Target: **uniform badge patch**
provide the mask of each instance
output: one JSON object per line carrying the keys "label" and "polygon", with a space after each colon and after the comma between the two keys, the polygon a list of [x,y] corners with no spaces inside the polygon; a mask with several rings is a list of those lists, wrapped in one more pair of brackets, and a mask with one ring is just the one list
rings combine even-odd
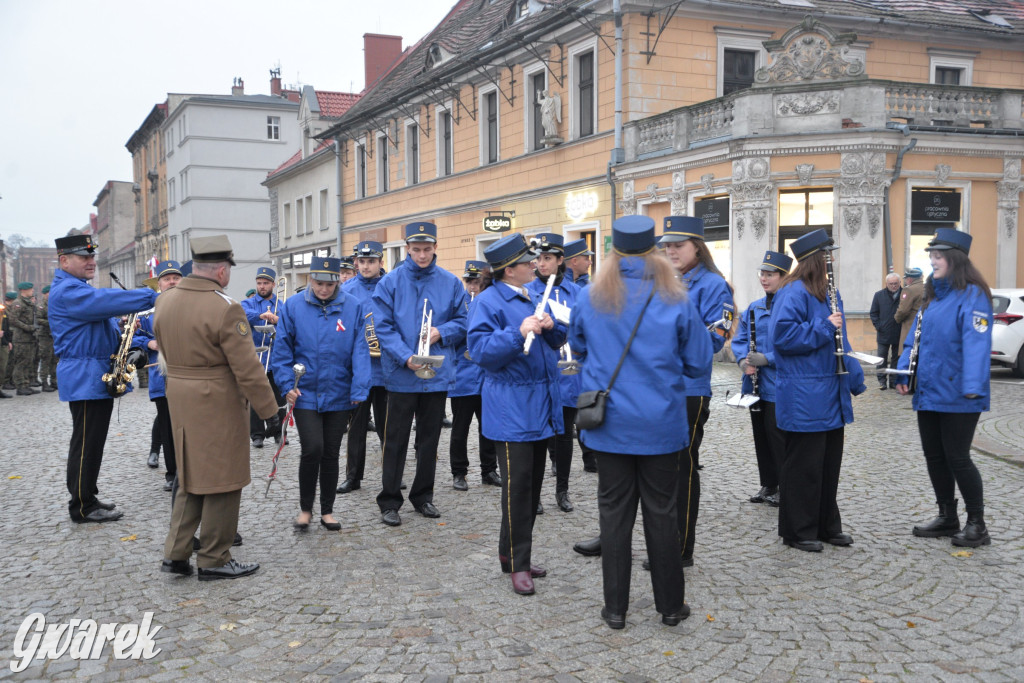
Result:
{"label": "uniform badge patch", "polygon": [[249,324],[245,321],[241,321],[236,324],[236,329],[241,336],[245,336],[249,335],[250,331]]}
{"label": "uniform badge patch", "polygon": [[989,326],[988,314],[976,311],[972,314],[972,324],[975,330],[980,333],[988,332]]}

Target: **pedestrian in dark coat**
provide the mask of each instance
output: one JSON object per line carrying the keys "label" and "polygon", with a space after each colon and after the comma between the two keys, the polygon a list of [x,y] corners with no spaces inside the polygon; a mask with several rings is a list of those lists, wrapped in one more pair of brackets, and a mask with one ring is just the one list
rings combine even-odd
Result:
{"label": "pedestrian in dark coat", "polygon": [[[886,287],[874,294],[870,310],[870,318],[876,331],[877,355],[884,359],[878,369],[895,368],[899,358],[901,327],[894,317],[899,307],[901,294],[900,279],[896,273],[889,273],[886,278]],[[878,372],[877,377],[881,390],[896,386],[896,376]]]}

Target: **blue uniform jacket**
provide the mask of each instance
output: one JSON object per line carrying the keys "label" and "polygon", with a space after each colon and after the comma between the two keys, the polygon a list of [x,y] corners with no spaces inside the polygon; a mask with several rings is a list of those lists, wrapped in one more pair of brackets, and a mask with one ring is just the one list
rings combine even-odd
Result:
{"label": "blue uniform jacket", "polygon": [[[278,309],[284,302],[276,305],[277,299],[276,293],[272,293],[270,297],[266,299],[261,298],[258,294],[252,296],[240,302],[249,324],[251,328],[268,323],[258,317],[263,313],[272,312]],[[253,328],[251,336],[256,347],[271,345],[272,334],[268,333],[258,332]]]}
{"label": "blue uniform jacket", "polygon": [[[676,452],[689,445],[686,404],[686,379],[702,376],[711,355],[711,341],[695,308],[686,300],[668,303],[656,294],[651,301],[608,398],[604,424],[597,429],[583,430],[581,438],[588,448],[609,453],[656,455]],[[651,283],[643,281],[643,259],[625,256],[620,265],[627,287],[626,303],[620,317],[596,310],[590,300],[590,288],[583,290],[572,315],[569,344],[583,358],[583,369],[580,374],[583,391],[606,389],[627,341],[651,289]]]}
{"label": "blue uniform jacket", "polygon": [[[732,294],[724,278],[707,270],[703,264],[699,264],[681,277],[687,287],[689,295],[689,300],[696,310],[705,327],[722,319],[725,304],[733,305]],[[710,343],[710,352],[707,356],[704,371],[699,376],[686,378],[686,396],[712,396],[711,381],[713,355],[723,347],[725,342],[724,338],[718,331],[707,332]]]}
{"label": "blue uniform jacket", "polygon": [[363,334],[363,304],[339,290],[334,300],[325,304],[316,299],[310,288],[287,299],[280,308],[277,335],[271,354],[271,368],[282,395],[287,394],[295,386],[294,363],[305,364],[306,372],[299,381],[300,395],[295,403],[296,408],[327,412],[352,410],[355,402],[364,401],[368,395],[371,375],[369,352]]}
{"label": "blue uniform jacket", "polygon": [[[803,282],[798,280],[781,287],[775,296],[769,323],[769,337],[774,348],[777,371],[776,406],[778,427],[784,430],[798,432],[817,432],[835,429],[854,421],[851,393],[857,395],[866,390],[863,370],[857,361],[844,358],[848,375],[837,375],[834,336],[836,328],[827,320],[831,312],[827,301],[819,301],[808,292]],[[844,316],[843,327],[844,349],[850,351]],[[841,295],[838,307],[843,310]]]}
{"label": "blue uniform jacket", "polygon": [[51,287],[49,302],[49,319],[54,341],[54,351],[59,359],[57,370],[60,401],[78,401],[110,398],[101,377],[110,370],[110,356],[116,352],[120,343],[120,333],[113,317],[149,309],[154,306],[157,293],[149,288],[130,290],[93,288],[84,281],[58,269]]}
{"label": "blue uniform jacket", "polygon": [[505,283],[497,282],[475,298],[468,333],[468,345],[471,356],[484,370],[482,393],[482,431],[485,436],[496,441],[527,442],[545,439],[564,431],[556,365],[558,349],[565,343],[567,328],[555,320],[555,326],[534,340],[528,356],[523,353],[525,339],[520,332],[520,325],[526,317],[533,315],[540,298],[533,296],[528,300],[518,295]]}
{"label": "blue uniform jacket", "polygon": [[[572,375],[563,375],[558,371],[561,405],[565,407],[576,408],[580,389],[580,374]],[[571,282],[571,276],[564,276],[561,281],[553,286],[550,297],[571,308],[575,307],[581,288]],[[542,297],[546,286],[546,281],[538,278],[525,285],[538,300]],[[561,360],[561,356],[555,360],[557,369],[557,361]],[[550,310],[546,311],[550,314]]]}
{"label": "blue uniform jacket", "polygon": [[[455,357],[458,346],[465,339],[467,315],[465,303],[468,297],[462,284],[457,277],[437,266],[436,258],[425,268],[419,268],[408,255],[405,261],[381,279],[374,291],[372,299],[377,335],[381,344],[384,385],[388,391],[413,393],[447,391],[455,381]],[[416,354],[422,318],[424,299],[428,299],[428,310],[433,310],[432,326],[438,329],[441,336],[440,342],[430,346],[430,355],[443,355],[445,360],[432,379],[422,379],[406,366],[407,359]]]}
{"label": "blue uniform jacket", "polygon": [[[465,339],[457,349],[455,358],[456,370],[454,383],[449,392],[449,397],[458,397],[475,396],[481,394],[484,374],[482,368],[473,360],[465,358],[468,351],[468,345]],[[475,306],[475,299],[471,302],[467,302],[468,317],[472,317],[472,310]]]}
{"label": "blue uniform jacket", "polygon": [[589,273],[585,273],[578,278],[574,276],[572,269],[567,267],[565,271],[565,277],[571,282],[576,285],[577,288],[582,289],[590,284],[590,278]]}
{"label": "blue uniform jacket", "polygon": [[[381,279],[381,275],[368,280],[358,273],[354,277],[342,284],[341,289],[347,295],[361,302],[364,308],[364,322],[362,327],[365,340],[365,324],[373,320],[376,334],[376,326],[375,317],[372,313],[372,296],[377,284]],[[383,386],[384,382],[381,358],[371,358],[372,375],[371,380],[371,387]]]}
{"label": "blue uniform jacket", "polygon": [[[934,279],[935,298],[929,302],[923,313],[917,369],[917,388],[913,398],[913,409],[940,412],[977,413],[988,411],[990,406],[990,370],[992,307],[990,299],[975,285],[968,285],[965,290],[953,290],[946,279]],[[907,370],[917,322],[916,318],[906,338],[898,368]],[[977,398],[965,398],[969,394],[977,395]]]}
{"label": "blue uniform jacket", "polygon": [[[742,314],[737,334],[731,339],[731,347],[738,364],[747,357],[749,350],[749,318],[751,309],[755,311],[755,341],[756,351],[765,355],[769,365],[758,368],[758,385],[759,395],[763,401],[776,402],[776,374],[775,355],[769,332],[769,322],[771,311],[767,306],[767,297],[763,297],[751,304]],[[753,389],[751,376],[744,375],[742,381],[742,393],[751,393]]]}
{"label": "blue uniform jacket", "polygon": [[[156,364],[159,360],[159,352],[148,349],[148,342],[155,339],[153,327],[153,316],[150,315],[139,319],[140,327],[135,333],[132,346],[142,349],[148,355],[148,364]],[[161,374],[158,365],[154,365],[148,369],[149,377],[149,396],[151,400],[165,396],[166,380],[163,374]]]}

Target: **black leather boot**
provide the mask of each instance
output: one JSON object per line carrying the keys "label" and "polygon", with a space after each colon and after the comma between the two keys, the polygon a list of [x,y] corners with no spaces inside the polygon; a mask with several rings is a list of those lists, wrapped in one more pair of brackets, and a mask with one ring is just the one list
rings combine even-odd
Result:
{"label": "black leather boot", "polygon": [[977,547],[983,545],[989,545],[991,542],[983,517],[983,513],[980,512],[976,513],[968,513],[967,520],[962,531],[954,534],[951,540],[952,545],[962,547]]}
{"label": "black leather boot", "polygon": [[950,503],[939,503],[939,515],[926,524],[913,527],[913,535],[920,537],[926,537],[931,538],[947,536],[951,536],[960,530],[960,526],[957,511],[957,499]]}

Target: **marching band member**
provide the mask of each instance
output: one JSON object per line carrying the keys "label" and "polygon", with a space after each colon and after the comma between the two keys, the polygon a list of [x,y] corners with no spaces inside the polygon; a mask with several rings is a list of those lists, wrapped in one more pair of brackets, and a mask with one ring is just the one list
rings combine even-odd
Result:
{"label": "marching band member", "polygon": [[[982,478],[970,455],[970,448],[980,413],[989,410],[992,306],[990,288],[969,257],[972,235],[950,228],[938,228],[928,248],[933,273],[926,282],[922,307],[907,337],[898,368],[908,369],[915,336],[919,339],[916,363],[916,391],[913,398],[927,468],[939,508],[939,515],[929,523],[913,527],[913,535],[924,537],[952,536],[952,545],[971,547],[991,544],[985,522]],[[954,490],[958,485],[964,500],[968,517],[961,531]],[[908,394],[908,383],[902,378],[896,388],[900,394]]]}
{"label": "marching band member", "polygon": [[[449,395],[452,407],[453,423],[451,432],[449,457],[453,480],[453,488],[462,491],[468,490],[466,479],[469,464],[468,455],[468,435],[474,413],[477,417],[480,462],[483,485],[501,486],[501,479],[497,472],[497,457],[494,442],[482,434],[481,414],[482,408],[481,391],[483,379],[483,369],[468,356],[467,346],[464,342],[455,356],[456,366],[455,384]],[[474,299],[491,282],[484,282],[483,272],[487,262],[466,261],[463,279],[467,291]]]}
{"label": "marching band member", "polygon": [[[438,443],[444,415],[447,391],[454,379],[456,349],[465,338],[467,314],[465,290],[457,277],[441,268],[436,263],[437,226],[432,223],[416,222],[404,226],[408,253],[405,261],[381,279],[374,291],[372,302],[382,353],[382,364],[388,399],[383,455],[382,490],[377,497],[383,523],[393,527],[401,524],[399,510],[404,500],[400,489],[413,417],[416,421],[416,475],[409,492],[409,500],[420,514],[429,518],[440,517],[433,498]],[[424,312],[430,312],[432,324],[427,332],[430,355],[441,355],[445,358],[431,378],[416,375],[426,367],[414,361],[424,321]]]}
{"label": "marching band member", "polygon": [[[569,498],[568,488],[573,452],[573,442],[576,406],[579,393],[580,375],[562,375],[558,373],[563,419],[563,431],[555,436],[549,444],[549,450],[553,452],[556,477],[555,497],[559,510],[570,513],[574,508]],[[543,296],[549,276],[554,275],[556,279],[550,295],[555,301],[571,308],[575,305],[579,290],[565,274],[563,240],[560,234],[542,233],[532,237],[531,246],[535,253],[536,277],[527,284],[527,288],[537,297]],[[554,358],[556,371],[559,358]]]}
{"label": "marching band member", "polygon": [[[280,303],[275,291],[276,283],[276,272],[268,267],[259,267],[256,276],[256,294],[240,302],[252,332],[252,338],[256,348],[272,346],[274,339],[274,332],[259,332],[254,328],[268,324],[276,325],[279,317],[277,313]],[[250,407],[250,435],[254,447],[263,448],[266,436],[272,436],[279,443],[281,430],[280,420],[284,417],[285,410],[282,406],[278,412],[276,420],[262,421]],[[272,371],[268,371],[268,378],[278,400],[279,407],[283,404],[282,397],[274,378]],[[259,357],[261,362],[266,363],[267,356],[265,351]]]}
{"label": "marching band member", "polygon": [[[565,276],[580,289],[586,287],[590,282],[589,272],[594,254],[590,249],[585,239],[578,239],[565,244],[564,262],[566,266]],[[577,440],[581,450],[584,471],[593,473],[597,471],[596,458],[591,450],[581,442],[577,436]]]}
{"label": "marching band member", "polygon": [[511,574],[513,590],[522,596],[535,593],[533,578],[545,576],[545,569],[531,564],[532,533],[540,497],[548,438],[563,432],[561,402],[556,365],[559,350],[565,342],[566,328],[544,312],[535,315],[539,300],[525,287],[534,278],[530,264],[533,254],[521,234],[513,233],[490,245],[483,254],[493,268],[494,284],[475,299],[468,334],[468,346],[471,356],[484,370],[482,419],[484,434],[495,442],[503,486],[501,503],[502,519],[498,548],[501,570]]}
{"label": "marching band member", "polygon": [[357,270],[353,256],[347,256],[340,259],[341,268],[340,273],[340,284],[342,285],[355,277]]}
{"label": "marching band member", "polygon": [[[281,309],[277,336],[271,354],[271,363],[288,403],[294,406],[294,415],[301,446],[299,470],[300,512],[293,525],[300,530],[308,529],[318,480],[320,484],[320,524],[330,531],[340,530],[340,523],[332,516],[338,481],[340,447],[353,409],[368,396],[371,374],[370,356],[363,334],[364,306],[359,300],[339,290],[340,258],[316,258],[310,266],[309,285],[303,293],[289,298]],[[294,364],[303,364],[307,370],[296,386],[293,368]]]}
{"label": "marching band member", "polygon": [[[760,490],[748,500],[753,503],[766,503],[774,507],[779,507],[779,485],[778,472],[785,448],[785,439],[777,424],[775,399],[776,393],[776,375],[775,358],[768,329],[774,298],[783,278],[792,267],[792,259],[784,254],[767,250],[758,271],[759,281],[766,296],[753,302],[740,318],[738,332],[731,342],[731,348],[743,373],[742,394],[753,393],[753,377],[756,373],[759,400],[756,406],[760,409],[750,411],[754,444],[759,474]],[[751,312],[754,317],[755,352],[750,351],[750,322]]]}
{"label": "marching band member", "polygon": [[[844,532],[836,499],[843,452],[844,425],[853,421],[851,394],[858,395],[866,390],[863,371],[858,362],[844,363],[842,355],[837,355],[838,330],[842,331],[843,350],[849,351],[841,299],[829,278],[826,252],[835,249],[833,241],[822,228],[798,238],[790,247],[798,263],[796,269],[785,277],[775,297],[769,324],[769,333],[777,367],[776,412],[778,427],[785,432],[785,451],[780,470],[780,496],[779,533],[785,544],[803,551],[821,552],[823,541],[836,546],[850,546],[853,538]],[[839,374],[844,365],[848,374]]]}
{"label": "marching band member", "polygon": [[602,562],[605,605],[600,614],[611,629],[623,629],[629,601],[632,533],[638,501],[642,506],[655,604],[664,624],[674,626],[691,614],[684,600],[684,581],[679,529],[678,480],[686,476],[688,434],[677,427],[687,422],[686,379],[704,375],[711,344],[704,325],[667,259],[655,250],[654,220],[644,216],[626,216],[613,223],[613,251],[592,285],[583,290],[572,315],[570,344],[583,358],[582,389],[609,391],[604,421],[598,428],[582,430],[581,438],[596,454],[598,461],[598,500],[603,553]]}
{"label": "marching band member", "polygon": [[383,244],[375,241],[362,241],[355,246],[354,258],[357,271],[356,275],[340,286],[345,294],[361,302],[364,306],[364,320],[361,326],[371,359],[372,373],[371,386],[367,400],[360,403],[354,410],[348,432],[346,478],[337,488],[337,493],[345,494],[360,489],[365,467],[366,441],[370,420],[370,412],[372,407],[374,428],[380,442],[384,441],[383,431],[387,406],[387,392],[385,388],[381,359],[380,343],[376,335],[371,297],[384,272],[381,263],[383,256]]}
{"label": "marching band member", "polygon": [[730,335],[731,318],[724,328],[715,324],[725,319],[724,310],[733,310],[732,290],[714,263],[711,253],[704,240],[704,225],[702,219],[688,216],[670,216],[665,218],[663,234],[659,242],[687,288],[689,300],[696,309],[706,326],[715,326],[708,331],[712,350],[705,360],[704,373],[699,377],[686,379],[686,386],[689,441],[687,469],[679,480],[680,494],[678,502],[680,507],[679,528],[682,545],[683,567],[693,566],[695,532],[700,500],[699,451],[709,411],[713,354],[721,350]]}

